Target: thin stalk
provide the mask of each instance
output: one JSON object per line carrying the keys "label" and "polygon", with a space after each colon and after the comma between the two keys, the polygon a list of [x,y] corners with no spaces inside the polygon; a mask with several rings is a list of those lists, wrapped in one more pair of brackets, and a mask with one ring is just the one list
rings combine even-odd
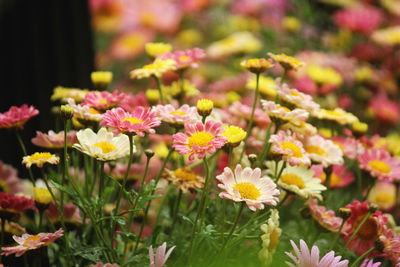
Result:
{"label": "thin stalk", "polygon": [[[5,220],[3,217],[1,220],[1,247],[4,247],[4,238],[5,224]],[[2,256],[0,253],[0,262],[2,262]]]}
{"label": "thin stalk", "polygon": [[245,202],[241,202],[241,204],[235,220],[230,232],[227,238],[222,246],[220,250],[220,253],[222,253],[229,241],[237,225],[244,208],[245,204],[246,206]]}
{"label": "thin stalk", "polygon": [[[197,166],[202,164],[203,162],[204,161],[200,160],[196,162],[195,162],[190,165],[185,168],[187,168],[191,169]],[[210,160],[216,157],[217,153],[215,153],[209,157],[208,160]]]}
{"label": "thin stalk", "polygon": [[[63,157],[63,169],[62,176],[61,185],[64,186],[66,182],[66,175],[68,167],[68,163],[67,142],[68,124],[68,120],[64,120],[64,138]],[[61,193],[60,206],[63,207],[64,205],[64,191],[61,191]]]}
{"label": "thin stalk", "polygon": [[278,204],[276,207],[278,210],[282,205],[285,201],[286,201],[290,194],[290,193],[286,191],[286,193],[284,197]]}
{"label": "thin stalk", "polygon": [[244,141],[244,145],[239,159],[239,163],[241,163],[247,144],[248,139],[251,134],[251,131],[253,124],[254,115],[258,100],[259,90],[259,79],[260,75],[258,72],[256,75],[256,86],[254,100],[251,114],[247,130],[247,134]]}
{"label": "thin stalk", "polygon": [[281,176],[283,172],[283,171],[286,167],[286,161],[284,161],[280,170],[278,174],[275,179],[275,182],[277,182]]}
{"label": "thin stalk", "polygon": [[271,134],[271,132],[272,122],[271,122],[267,130],[266,135],[264,141],[264,146],[262,151],[259,157],[258,162],[259,167],[262,168],[262,165],[269,152],[271,145],[272,144],[268,142],[270,138]]}
{"label": "thin stalk", "polygon": [[161,83],[159,78],[157,76],[153,75],[154,78],[156,82],[159,92],[160,96],[161,104],[164,105],[164,100],[163,96]]}
{"label": "thin stalk", "polygon": [[[27,156],[27,152],[25,146],[21,137],[19,133],[19,131],[15,131],[17,139],[20,144],[24,156]],[[30,168],[28,168],[29,177],[34,187],[35,187],[35,182],[33,174]]]}
{"label": "thin stalk", "polygon": [[344,247],[348,247],[348,246],[354,238],[363,225],[367,220],[371,214],[371,211],[369,211],[358,226],[351,236],[350,238],[346,243]]}
{"label": "thin stalk", "polygon": [[335,237],[329,249],[329,251],[333,250],[336,244],[341,232],[345,222],[345,220],[343,219],[339,229],[335,236]]}
{"label": "thin stalk", "polygon": [[354,267],[358,266],[359,263],[370,253],[374,250],[376,249],[375,246],[371,248],[359,257],[356,260],[350,267]]}
{"label": "thin stalk", "polygon": [[282,85],[286,77],[287,71],[287,69],[285,68],[283,73],[281,77],[280,84]]}
{"label": "thin stalk", "polygon": [[232,162],[233,154],[232,156],[233,152],[232,154],[233,150],[233,147],[229,145],[228,161],[228,167],[231,168],[232,168]]}
{"label": "thin stalk", "polygon": [[182,195],[182,191],[180,188],[179,191],[176,205],[174,210],[174,214],[173,218],[172,227],[170,234],[172,237],[172,234],[175,228],[175,224],[177,223],[178,214],[181,201]]}
{"label": "thin stalk", "polygon": [[105,163],[106,162],[102,161],[100,163],[100,169],[99,186],[99,191],[98,193],[99,199],[100,201],[103,195],[104,187],[104,167]]}
{"label": "thin stalk", "polygon": [[39,209],[39,218],[38,229],[40,233],[42,225],[43,217],[43,210],[41,209]]}

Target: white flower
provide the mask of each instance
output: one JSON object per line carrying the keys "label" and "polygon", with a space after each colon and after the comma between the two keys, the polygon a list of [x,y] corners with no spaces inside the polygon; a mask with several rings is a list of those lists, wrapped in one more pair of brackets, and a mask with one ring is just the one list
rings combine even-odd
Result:
{"label": "white flower", "polygon": [[326,167],[330,165],[343,165],[343,152],[339,146],[335,144],[330,140],[328,140],[319,135],[315,135],[308,138],[303,142],[305,150],[306,150],[312,160],[316,162],[321,163]]}

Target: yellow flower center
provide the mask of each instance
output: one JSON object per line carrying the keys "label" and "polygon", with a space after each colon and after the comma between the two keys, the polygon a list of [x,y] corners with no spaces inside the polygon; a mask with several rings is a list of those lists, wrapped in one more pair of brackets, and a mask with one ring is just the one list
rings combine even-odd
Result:
{"label": "yellow flower center", "polygon": [[391,172],[391,170],[390,166],[386,163],[380,160],[373,160],[368,162],[368,166],[372,169],[373,169],[379,172],[387,174]]}
{"label": "yellow flower center", "polygon": [[270,241],[268,249],[269,251],[273,251],[276,247],[279,242],[279,236],[280,236],[279,232],[275,229],[271,232],[270,237]]}
{"label": "yellow flower center", "polygon": [[177,114],[183,116],[187,114],[188,113],[186,113],[182,111],[178,111],[180,110],[176,111],[170,112],[170,115],[174,115]]}
{"label": "yellow flower center", "polygon": [[185,55],[181,55],[183,56],[180,56],[179,60],[180,58],[180,61],[188,61],[189,59],[189,57]]}
{"label": "yellow flower center", "polygon": [[280,144],[283,150],[285,151],[289,149],[292,151],[292,156],[298,158],[302,158],[302,154],[301,150],[298,146],[291,142],[282,142]]}
{"label": "yellow flower center", "polygon": [[47,160],[51,159],[54,156],[51,153],[47,152],[37,152],[30,156],[30,157],[32,161]]}
{"label": "yellow flower center", "polygon": [[188,141],[188,146],[191,148],[195,145],[202,147],[204,147],[208,145],[208,143],[214,139],[214,136],[211,134],[207,132],[197,132],[190,137]]}
{"label": "yellow flower center", "polygon": [[341,177],[334,173],[332,173],[330,179],[330,186],[333,187],[331,186],[336,186],[340,184],[342,180]]}
{"label": "yellow flower center", "polygon": [[191,181],[196,180],[196,174],[191,170],[190,169],[178,168],[178,169],[174,171],[174,175],[179,178],[186,181]]}
{"label": "yellow flower center", "polygon": [[378,192],[375,197],[374,202],[376,202],[380,206],[384,205],[393,204],[395,198],[393,194],[389,194],[386,192]]}
{"label": "yellow flower center", "polygon": [[106,104],[106,99],[102,99],[98,102],[101,104]]}
{"label": "yellow flower center", "polygon": [[291,110],[286,107],[279,105],[277,105],[276,108],[278,109],[282,109],[287,112],[291,112],[289,111]]}
{"label": "yellow flower center", "polygon": [[255,185],[251,183],[243,182],[244,183],[239,183],[234,186],[235,190],[236,188],[240,194],[241,199],[245,199],[256,200],[261,196],[261,194],[259,190]]}
{"label": "yellow flower center", "polygon": [[38,235],[35,235],[31,236],[28,238],[26,240],[23,244],[23,246],[28,247],[35,247],[35,245],[28,245],[28,242],[32,241],[37,242],[40,238],[40,236]]}
{"label": "yellow flower center", "polygon": [[339,116],[343,115],[335,111],[331,110],[327,110],[323,111],[326,112],[324,113],[330,116]]}
{"label": "yellow flower center", "polygon": [[92,145],[100,148],[101,148],[102,152],[106,154],[111,152],[115,150],[117,148],[114,145],[106,141],[102,141],[94,144]]}
{"label": "yellow flower center", "polygon": [[299,176],[295,174],[285,174],[281,176],[280,179],[283,183],[290,185],[294,185],[301,189],[305,188],[305,185],[303,179]]}
{"label": "yellow flower center", "polygon": [[316,146],[310,145],[312,146],[308,146],[304,149],[309,153],[312,154],[316,154],[320,156],[325,156],[326,154],[325,150],[318,146]]}
{"label": "yellow flower center", "polygon": [[136,122],[137,123],[143,124],[143,121],[135,117],[129,117],[125,118],[121,121],[129,121],[133,126]]}
{"label": "yellow flower center", "polygon": [[95,114],[100,114],[100,112],[95,109],[90,107],[89,109],[89,113],[94,115]]}
{"label": "yellow flower center", "polygon": [[333,141],[333,143],[339,147],[343,152],[344,150],[344,148],[342,144],[338,142]]}

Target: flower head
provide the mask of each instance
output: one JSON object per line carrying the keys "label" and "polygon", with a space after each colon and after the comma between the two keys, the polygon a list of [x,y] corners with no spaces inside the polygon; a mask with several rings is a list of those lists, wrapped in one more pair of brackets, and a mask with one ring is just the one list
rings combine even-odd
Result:
{"label": "flower head", "polygon": [[400,179],[400,160],[391,156],[390,153],[385,150],[374,148],[370,148],[372,149],[367,149],[364,153],[358,156],[358,159],[360,167],[361,168],[369,172],[372,176],[381,180],[392,181],[396,181]]}
{"label": "flower head", "polygon": [[[40,147],[51,149],[60,149],[64,147],[64,131],[58,132],[60,133],[55,133],[54,131],[50,130],[47,134],[39,131],[36,131],[36,137],[35,137],[31,139],[32,143]],[[67,133],[67,146],[70,147],[77,142],[76,133],[76,131],[72,130]]]}
{"label": "flower head", "polygon": [[372,40],[379,44],[384,45],[395,45],[400,44],[400,26],[396,25],[391,27],[386,28],[377,30],[371,35]]}
{"label": "flower head", "polygon": [[[130,152],[129,143],[129,139],[127,135],[122,135],[114,136],[113,132],[108,132],[106,128],[101,128],[96,135],[93,130],[89,128],[84,130],[80,130],[77,134],[77,136],[79,143],[74,145],[73,147],[84,153],[101,161],[105,161],[114,160],[128,156]],[[132,151],[136,151],[136,147],[134,146]]]}
{"label": "flower head", "polygon": [[271,262],[277,246],[279,242],[279,238],[283,230],[279,226],[279,213],[277,209],[272,209],[270,217],[267,222],[267,224],[262,224],[261,229],[263,233],[261,236],[262,244],[262,248],[259,252],[258,255],[264,264],[268,266]]}
{"label": "flower head", "polygon": [[8,164],[6,164],[2,161],[0,159],[0,191],[2,192],[9,193],[13,193],[13,194],[24,191],[23,190],[23,185],[22,181],[18,176],[18,170],[16,169],[12,166]]}
{"label": "flower head", "polygon": [[190,67],[194,68],[198,68],[198,63],[206,57],[205,51],[203,49],[197,48],[192,48],[194,49],[189,49],[182,51],[169,52],[156,56],[164,60],[172,60],[176,62],[176,69],[184,69]]}
{"label": "flower head", "polygon": [[13,219],[16,216],[20,213],[26,210],[35,208],[34,207],[34,203],[33,199],[15,195],[10,193],[6,193],[0,192],[0,217],[9,220]]}
{"label": "flower head", "polygon": [[306,243],[301,238],[300,243],[300,250],[297,246],[291,239],[290,242],[294,250],[295,255],[289,252],[285,252],[295,263],[286,262],[289,266],[294,267],[348,267],[348,260],[341,260],[341,256],[335,256],[335,252],[331,251],[323,256],[321,260],[319,258],[319,248],[316,246],[312,246],[311,253]]}
{"label": "flower head", "polygon": [[50,99],[51,101],[55,101],[59,100],[64,103],[66,103],[70,97],[71,98],[76,102],[78,103],[82,102],[85,96],[85,95],[90,91],[86,89],[72,88],[68,88],[60,86],[58,86],[53,89],[53,93]]}
{"label": "flower head", "polygon": [[157,105],[157,106],[153,108],[153,110],[161,120],[168,123],[172,125],[182,126],[187,123],[193,123],[199,120],[200,118],[197,112],[197,111],[196,107],[190,107],[189,105],[185,104],[179,108],[175,108],[173,105],[169,104],[167,105]]}
{"label": "flower head", "polygon": [[267,60],[263,58],[253,58],[255,59],[251,59],[245,60],[241,62],[241,66],[245,68],[251,72],[258,74],[261,73],[274,66],[271,61]]}
{"label": "flower head", "polygon": [[106,89],[112,80],[113,76],[113,73],[109,71],[95,71],[91,73],[91,79],[93,84],[96,89]]}
{"label": "flower head", "polygon": [[41,204],[45,205],[49,205],[53,200],[52,196],[50,192],[47,188],[35,187],[33,189],[34,194],[34,198],[35,202]]}
{"label": "flower head", "polygon": [[171,247],[165,254],[166,250],[166,242],[164,242],[161,246],[157,248],[156,255],[154,259],[154,252],[152,246],[152,244],[149,248],[150,266],[151,267],[162,267],[165,263],[175,247],[176,246]]}
{"label": "flower head", "polygon": [[[80,210],[77,206],[72,203],[66,203],[63,208],[63,212],[64,220],[68,227],[69,226],[78,226],[82,224],[82,217],[80,211]],[[52,202],[46,211],[47,214],[52,224],[56,225],[57,226],[61,225],[61,217],[57,207],[56,206],[54,202]]]}
{"label": "flower head", "polygon": [[355,8],[350,8],[342,9],[336,12],[333,16],[336,23],[341,27],[348,30],[355,32],[361,33],[367,35],[371,34],[375,29],[377,29],[383,20],[383,14],[381,10],[375,7],[369,6],[365,6],[361,5]]}
{"label": "flower head", "polygon": [[230,146],[234,147],[239,145],[241,141],[245,139],[247,134],[242,128],[235,126],[231,125],[224,128],[226,130],[221,134],[227,138],[227,142],[226,143]]}
{"label": "flower head", "polygon": [[314,198],[310,198],[307,202],[311,215],[316,222],[321,226],[329,231],[334,232],[338,232],[341,224],[342,222],[342,218],[338,217],[336,217],[334,211],[330,210],[325,210],[327,209],[323,206],[318,205],[318,201]]}
{"label": "flower head", "polygon": [[148,43],[145,45],[145,49],[147,54],[153,57],[155,57],[158,55],[166,53],[171,51],[172,50],[172,46],[170,45],[172,44],[159,42],[160,43]]}
{"label": "flower head", "polygon": [[57,165],[59,162],[60,158],[54,154],[52,154],[48,152],[35,152],[34,154],[26,156],[23,157],[22,164],[25,164],[28,169],[32,166],[30,165],[35,165],[39,168],[42,168],[44,164],[48,163],[50,164]]}
{"label": "flower head", "polygon": [[359,121],[357,117],[351,113],[347,112],[340,108],[335,108],[334,110],[320,109],[315,111],[311,113],[312,116],[321,120],[323,120],[337,123],[341,125],[350,124],[352,124]]}
{"label": "flower head", "polygon": [[67,106],[71,107],[74,111],[74,118],[75,118],[80,122],[85,124],[88,123],[98,122],[102,120],[102,114],[97,110],[86,105],[80,104],[76,104],[74,100],[70,98],[69,97]]}
{"label": "flower head", "polygon": [[396,186],[392,183],[390,182],[378,181],[372,188],[369,193],[367,197],[368,202],[376,204],[379,208],[380,209],[384,211],[391,211],[394,206],[396,197]]}
{"label": "flower head", "polygon": [[197,110],[198,114],[199,114],[204,117],[210,115],[214,107],[214,104],[212,100],[206,99],[201,99],[197,101]]}
{"label": "flower head", "polygon": [[326,139],[319,135],[315,135],[305,139],[304,147],[312,161],[316,162],[321,163],[326,167],[334,164],[338,165],[343,164],[343,153],[339,146],[338,146],[331,141]]}
{"label": "flower head", "polygon": [[197,175],[195,172],[188,168],[179,168],[174,171],[167,169],[165,169],[165,170],[162,177],[166,179],[171,182],[177,187],[184,193],[187,193],[189,190],[192,191],[198,188],[199,189],[203,188],[205,182],[204,177]]}
{"label": "flower head", "polygon": [[285,82],[281,85],[279,77],[275,82],[275,86],[277,90],[277,93],[279,97],[285,104],[285,106],[289,107],[291,106],[303,109],[311,113],[318,111],[320,109],[320,105],[313,101],[312,96],[301,92],[294,88],[289,88],[289,87]]}
{"label": "flower head", "polygon": [[264,204],[275,206],[278,201],[278,197],[280,193],[275,184],[269,177],[261,177],[261,170],[258,168],[252,169],[248,167],[242,169],[242,165],[238,164],[235,169],[234,174],[230,168],[226,167],[221,175],[219,175],[215,178],[221,183],[217,186],[224,191],[219,194],[220,197],[226,199],[230,199],[236,202],[240,202],[244,201],[252,211],[256,211],[258,209],[264,209]]}
{"label": "flower head", "polygon": [[107,91],[94,91],[87,94],[86,95],[84,99],[82,104],[101,111],[107,110],[115,107],[126,97],[126,93],[120,93],[116,90],[115,90],[111,93]]}
{"label": "flower head", "polygon": [[126,112],[121,108],[117,108],[112,110],[109,110],[104,114],[103,119],[100,124],[102,126],[113,127],[116,134],[121,133],[132,135],[136,134],[141,137],[145,136],[145,132],[151,133],[155,133],[153,127],[157,127],[161,124],[161,120],[157,117],[155,112],[151,112],[149,108],[145,108],[139,105],[132,113]]}
{"label": "flower head", "polygon": [[[249,121],[251,117],[252,111],[252,107],[249,106],[240,102],[241,101],[236,101],[229,107],[229,111],[232,115],[236,117],[243,118],[247,121]],[[270,123],[270,119],[268,115],[259,108],[256,108],[254,114],[253,119],[255,124],[259,126],[268,126]]]}
{"label": "flower head", "polygon": [[301,67],[305,65],[305,63],[293,57],[285,55],[286,54],[279,54],[267,53],[268,56],[273,60],[278,63],[284,68],[287,70],[296,70]]}
{"label": "flower head", "polygon": [[50,245],[57,239],[63,235],[63,230],[59,229],[54,233],[41,233],[34,235],[25,234],[20,237],[14,235],[13,238],[18,244],[18,245],[10,247],[2,247],[3,251],[1,255],[6,255],[6,256],[16,253],[15,257],[19,257],[29,250],[37,249],[41,247]]}
{"label": "flower head", "polygon": [[277,104],[273,101],[261,100],[262,105],[264,109],[269,116],[272,120],[278,120],[283,122],[287,122],[291,121],[296,120],[306,121],[309,115],[309,114],[306,110],[297,108],[293,110],[291,110],[281,105]]}
{"label": "flower head", "polygon": [[1,113],[0,114],[0,128],[15,129],[21,130],[26,122],[31,118],[39,114],[39,111],[32,106],[27,107],[29,105],[25,104],[20,107],[12,106],[7,112]]}
{"label": "flower head", "polygon": [[133,79],[137,79],[148,78],[151,76],[161,77],[162,74],[167,71],[176,69],[176,63],[174,60],[168,59],[164,60],[159,58],[156,58],[153,63],[146,65],[141,68],[133,70],[130,73],[130,77]]}
{"label": "flower head", "polygon": [[212,154],[216,152],[216,149],[220,148],[226,143],[227,139],[222,134],[223,130],[220,123],[209,120],[204,124],[200,122],[193,124],[185,124],[185,133],[178,133],[173,135],[173,148],[178,151],[181,155],[189,154],[189,159],[193,160],[196,155],[200,159],[204,158],[208,154]]}

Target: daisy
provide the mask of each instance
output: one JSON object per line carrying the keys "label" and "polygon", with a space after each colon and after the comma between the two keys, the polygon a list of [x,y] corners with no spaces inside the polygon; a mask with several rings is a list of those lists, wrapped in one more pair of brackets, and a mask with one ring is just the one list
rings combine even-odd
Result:
{"label": "daisy", "polygon": [[55,101],[59,100],[63,103],[67,103],[69,98],[72,98],[75,102],[79,103],[82,102],[89,90],[85,89],[74,88],[70,88],[59,86],[58,86],[53,89],[53,93],[51,97],[50,98],[51,101]]}
{"label": "daisy", "polygon": [[34,209],[34,201],[32,198],[28,198],[21,196],[19,196],[9,193],[0,192],[0,217],[5,219],[10,220],[14,218],[20,214],[22,212],[29,209]]}
{"label": "daisy", "polygon": [[321,260],[319,260],[319,254],[320,252],[318,246],[312,246],[311,253],[306,243],[301,238],[300,243],[300,250],[296,245],[291,239],[290,242],[293,248],[296,255],[295,256],[291,253],[285,252],[295,263],[286,262],[289,266],[294,267],[348,267],[348,260],[341,260],[341,256],[335,256],[335,252],[331,251],[323,256]]}
{"label": "daisy", "polygon": [[175,185],[178,189],[182,190],[183,193],[186,193],[190,191],[194,191],[195,189],[199,189],[203,188],[205,180],[204,177],[197,175],[195,172],[190,169],[186,168],[179,168],[174,171],[167,169],[165,169],[162,178],[166,179]]}
{"label": "daisy", "polygon": [[39,111],[32,106],[27,107],[29,105],[25,104],[20,107],[12,106],[7,112],[1,113],[0,114],[0,128],[14,129],[21,130],[22,130],[25,123],[31,118],[39,114]]}
{"label": "daisy", "polygon": [[324,120],[337,123],[341,125],[352,124],[359,121],[358,118],[351,113],[347,112],[340,108],[335,108],[334,110],[330,110],[324,109],[315,110],[315,111],[311,113],[312,116],[321,120]]}
{"label": "daisy", "polygon": [[239,145],[241,141],[243,141],[246,137],[247,133],[241,128],[236,126],[230,125],[232,126],[228,126],[224,127],[225,131],[221,134],[227,138],[227,142],[225,143],[231,147],[235,147]]}
{"label": "daisy", "polygon": [[299,68],[304,66],[305,64],[305,63],[293,57],[285,55],[286,54],[274,54],[269,52],[267,54],[271,59],[280,64],[283,68],[287,70],[292,70],[290,69],[296,70]]}
{"label": "daisy", "polygon": [[176,69],[176,63],[173,59],[168,59],[164,60],[160,58],[156,58],[153,63],[146,65],[141,68],[133,70],[130,72],[130,76],[132,79],[136,79],[149,78],[150,76],[161,77],[161,75],[167,71]]}
{"label": "daisy", "polygon": [[379,267],[381,264],[381,262],[374,262],[373,259],[371,259],[365,258],[361,265],[359,266],[362,267]]}
{"label": "daisy", "polygon": [[224,130],[219,123],[209,120],[204,124],[200,122],[193,124],[185,124],[185,133],[178,133],[173,135],[173,148],[183,155],[189,154],[189,160],[193,160],[196,156],[200,159],[204,158],[208,154],[212,154],[216,152],[216,149],[220,148],[226,143],[227,139],[221,134]]}
{"label": "daisy", "polygon": [[226,199],[230,199],[236,202],[240,202],[245,201],[250,210],[255,211],[258,209],[264,209],[264,204],[274,206],[277,204],[280,191],[276,188],[276,184],[267,176],[261,177],[261,170],[258,168],[252,169],[247,167],[242,170],[242,166],[238,163],[233,174],[232,170],[228,167],[225,168],[223,173],[217,176],[216,178],[219,182],[218,187],[224,191],[219,194],[220,197]]}
{"label": "daisy", "polygon": [[116,109],[106,111],[100,124],[102,126],[112,127],[114,128],[113,132],[117,134],[122,133],[129,135],[137,135],[144,138],[146,132],[153,134],[155,130],[151,128],[159,126],[161,124],[161,120],[157,117],[155,112],[151,112],[150,108],[146,108],[139,106],[132,113],[126,112],[121,108],[114,108]]}
{"label": "daisy", "polygon": [[68,102],[67,106],[72,108],[74,111],[74,118],[75,118],[80,122],[84,124],[90,124],[94,122],[98,122],[102,120],[102,114],[97,110],[86,105],[78,104],[76,104],[74,100],[72,98],[68,98],[67,102]]}
{"label": "daisy", "polygon": [[34,235],[25,234],[20,237],[14,235],[13,238],[18,244],[18,245],[10,247],[2,247],[3,251],[1,255],[6,255],[6,256],[16,253],[15,257],[19,257],[29,250],[37,249],[41,247],[47,246],[53,243],[57,239],[63,235],[63,230],[59,229],[54,233],[41,233]]}
{"label": "daisy", "polygon": [[343,152],[343,156],[344,156],[350,159],[356,159],[358,155],[362,154],[364,152],[364,148],[360,142],[356,139],[349,137],[339,136],[335,136],[330,139],[334,142],[333,143],[340,147]]}
{"label": "daisy", "polygon": [[384,236],[386,235],[380,235],[379,239],[384,246],[383,253],[385,254],[385,258],[387,258],[392,261],[392,262],[395,266],[399,266],[400,264],[400,236],[390,237]]}
{"label": "daisy", "polygon": [[331,140],[328,140],[319,135],[315,135],[305,139],[304,143],[304,147],[312,161],[323,164],[325,168],[326,167],[333,164],[337,164],[338,165],[343,164],[343,153],[339,146],[335,145]]}
{"label": "daisy", "polygon": [[272,153],[282,155],[283,160],[287,161],[290,165],[310,165],[311,161],[306,151],[304,150],[303,145],[300,141],[296,139],[296,135],[294,133],[293,135],[289,132],[280,131],[275,135],[270,136],[270,141],[272,144],[271,151]]}
{"label": "daisy", "polygon": [[202,49],[198,48],[194,48],[192,49],[188,49],[183,51],[167,52],[163,54],[159,55],[157,55],[157,58],[160,58],[164,60],[172,60],[176,62],[176,69],[179,70],[188,68],[189,67],[196,68],[200,67],[198,63],[206,57],[205,51]]}
{"label": "daisy", "polygon": [[[138,94],[134,95],[131,93],[127,93],[125,97],[122,101],[119,102],[118,106],[122,108],[126,111],[129,112],[133,112],[137,107],[141,106],[145,107],[149,107],[150,105],[148,101],[147,100],[146,94],[143,92],[139,92]],[[157,90],[156,90],[157,92],[159,91]]]}
{"label": "daisy", "polygon": [[280,79],[279,77],[275,82],[275,86],[277,91],[277,93],[280,99],[289,106],[292,106],[303,109],[311,113],[319,110],[320,108],[319,104],[313,101],[312,96],[309,95],[301,92],[296,89],[292,89],[285,83],[284,82],[281,86]]}
{"label": "daisy", "polygon": [[278,185],[283,188],[298,195],[303,198],[315,197],[322,200],[321,191],[328,189],[321,184],[321,180],[313,177],[314,171],[311,170],[304,166],[287,166],[283,171],[278,181]]}
{"label": "daisy", "polygon": [[248,70],[253,73],[259,74],[274,66],[271,61],[267,60],[263,58],[252,58],[254,59],[250,59],[242,61],[240,65]]}
{"label": "daisy", "polygon": [[187,123],[194,123],[199,120],[200,120],[200,116],[198,115],[196,107],[190,107],[189,105],[185,104],[179,108],[175,108],[173,105],[169,104],[167,105],[158,105],[151,110],[154,111],[159,118],[163,121],[172,125],[182,126]]}
{"label": "daisy", "polygon": [[[64,147],[64,131],[63,131],[56,133],[54,131],[50,130],[47,134],[39,131],[36,131],[36,137],[32,138],[31,142],[37,146],[50,149],[60,149]],[[74,144],[77,143],[76,131],[72,130],[73,131],[68,131],[67,136],[67,146],[70,147]]]}
{"label": "daisy", "polygon": [[97,110],[101,110],[102,111],[110,109],[115,107],[127,96],[123,93],[120,93],[116,90],[115,90],[111,93],[107,91],[93,91],[87,94],[86,95],[82,103],[82,105],[86,105]]}
{"label": "daisy", "polygon": [[0,160],[0,192],[13,193],[13,194],[24,191],[23,190],[23,184],[22,180],[18,177],[18,170],[16,169],[12,166],[8,164],[6,164],[2,161]]}
{"label": "daisy", "polygon": [[264,109],[271,119],[275,119],[286,122],[294,120],[297,120],[306,121],[308,117],[309,113],[305,110],[296,108],[297,109],[291,110],[289,109],[272,101],[261,100],[261,103]]}
{"label": "daisy", "polygon": [[296,134],[299,138],[303,139],[308,136],[311,136],[317,134],[317,128],[312,125],[311,124],[301,120],[297,119],[293,119],[282,125],[281,125],[280,129],[284,131],[290,130],[291,131]]}
{"label": "daisy", "polygon": [[396,181],[400,179],[400,160],[396,158],[391,157],[390,153],[385,150],[374,148],[366,149],[364,153],[358,156],[359,165],[361,169],[365,170],[370,173],[374,177],[380,180],[391,181]]}
{"label": "daisy", "polygon": [[48,163],[50,164],[57,165],[59,162],[60,158],[54,154],[52,154],[48,152],[37,152],[33,154],[26,156],[23,157],[22,164],[25,164],[28,169],[32,166],[30,165],[35,165],[39,168],[42,168],[44,164]]}
{"label": "daisy", "polygon": [[367,197],[368,202],[376,204],[379,208],[380,210],[387,211],[391,211],[395,204],[396,192],[396,186],[392,183],[390,182],[378,181],[370,191]]}
{"label": "daisy", "polygon": [[[96,135],[93,130],[89,128],[81,130],[77,133],[78,143],[72,146],[82,152],[98,160],[103,161],[107,161],[114,160],[128,156],[130,152],[129,143],[129,139],[127,135],[122,135],[114,136],[113,132],[108,132],[106,128],[101,128]],[[137,147],[133,146],[133,152],[136,152],[136,148]]]}
{"label": "daisy", "polygon": [[158,246],[155,257],[154,259],[154,253],[152,245],[149,247],[150,267],[160,267],[164,266],[165,263],[172,252],[174,250],[175,246],[171,247],[165,254],[166,250],[166,242],[164,242],[159,248]]}
{"label": "daisy", "polygon": [[172,45],[168,43],[156,42],[158,43],[151,42],[150,43],[146,43],[145,48],[147,54],[153,57],[155,57],[158,55],[166,53],[171,51],[172,49]]}
{"label": "daisy", "polygon": [[330,210],[325,210],[327,209],[323,206],[318,205],[318,201],[314,198],[310,198],[307,202],[311,215],[316,222],[322,227],[327,230],[333,232],[338,232],[341,225],[343,219],[339,217],[336,217],[334,211]]}
{"label": "daisy", "polygon": [[355,7],[349,8],[345,8],[338,11],[332,16],[334,20],[341,28],[356,32],[369,36],[373,31],[379,27],[384,18],[383,12],[379,9],[370,5],[361,5]]}
{"label": "daisy", "polygon": [[279,226],[279,213],[277,209],[272,209],[270,217],[267,222],[267,224],[262,224],[260,228],[263,233],[261,236],[262,244],[262,248],[259,252],[258,255],[263,264],[267,266],[272,262],[273,256],[276,250],[276,248],[279,242],[279,238],[283,230]]}
{"label": "daisy", "polygon": [[[275,100],[277,94],[276,90],[275,81],[273,78],[260,75],[259,78],[258,88],[261,95],[266,98],[271,100]],[[253,76],[248,79],[247,80],[245,87],[250,90],[255,90],[257,86],[257,76]],[[243,86],[239,88],[242,90]]]}

